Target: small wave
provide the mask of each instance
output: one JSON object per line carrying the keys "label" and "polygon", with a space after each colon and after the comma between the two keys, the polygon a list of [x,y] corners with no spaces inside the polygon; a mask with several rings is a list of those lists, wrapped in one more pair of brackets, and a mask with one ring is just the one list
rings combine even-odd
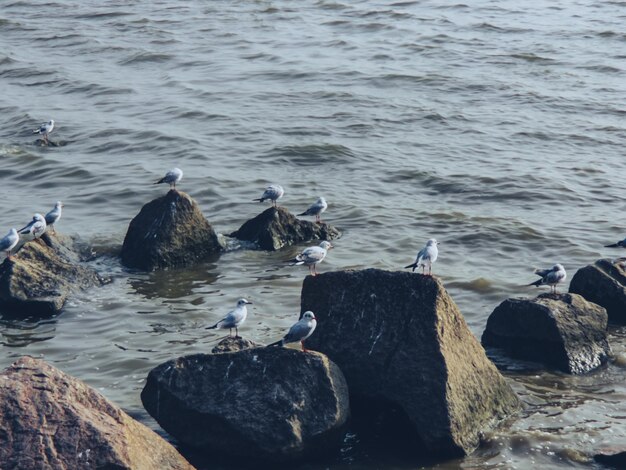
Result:
{"label": "small wave", "polygon": [[131,15],[131,13],[125,12],[115,11],[117,12],[96,13],[92,13],[79,15],[75,16],[76,19],[104,19],[122,17]]}
{"label": "small wave", "polygon": [[353,152],[348,148],[342,145],[334,144],[312,144],[314,145],[290,146],[277,147],[266,153],[266,157],[293,163],[300,165],[315,165],[319,163],[338,161],[343,161],[354,158]]}
{"label": "small wave", "polygon": [[533,63],[554,63],[556,60],[539,56],[533,53],[516,53],[514,54],[510,54],[509,57],[522,60]]}
{"label": "small wave", "polygon": [[141,52],[133,55],[125,59],[118,61],[118,64],[123,65],[129,65],[137,63],[154,62],[158,63],[163,62],[169,61],[174,57],[170,54],[158,53]]}

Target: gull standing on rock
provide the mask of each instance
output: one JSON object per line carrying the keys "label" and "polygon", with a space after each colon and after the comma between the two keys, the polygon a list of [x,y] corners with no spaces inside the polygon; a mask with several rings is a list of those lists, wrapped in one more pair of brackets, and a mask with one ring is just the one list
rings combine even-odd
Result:
{"label": "gull standing on rock", "polygon": [[173,168],[173,169],[167,172],[165,176],[154,183],[154,184],[158,184],[165,183],[170,185],[170,189],[176,188],[176,184],[182,179],[183,173],[181,169],[177,168]]}
{"label": "gull standing on rock", "polygon": [[39,134],[42,136],[42,140],[47,144],[49,143],[48,140],[48,135],[53,131],[55,123],[54,120],[50,120],[46,123],[44,123],[37,129],[33,130],[33,134]]}
{"label": "gull standing on rock", "polygon": [[551,292],[555,294],[557,293],[556,288],[559,283],[563,282],[566,278],[566,272],[564,268],[561,264],[555,264],[552,268],[546,269],[537,269],[533,272],[542,278],[528,285],[530,286],[533,285],[537,287],[544,285],[549,285],[551,288]]}
{"label": "gull standing on rock", "polygon": [[302,347],[303,352],[309,351],[305,348],[304,341],[312,335],[317,325],[316,319],[312,311],[308,311],[304,313],[302,318],[291,327],[286,335],[279,341],[269,345],[266,347],[277,346],[283,346],[286,344],[291,343],[300,342]]}
{"label": "gull standing on rock", "polygon": [[47,227],[52,229],[52,233],[56,233],[54,226],[55,223],[59,221],[62,215],[62,209],[64,206],[61,201],[57,201],[54,208],[45,215],[45,220]]}
{"label": "gull standing on rock", "polygon": [[316,216],[316,222],[321,223],[321,215],[327,208],[327,203],[324,197],[319,197],[316,202],[311,205],[306,211],[297,216]]}
{"label": "gull standing on rock", "polygon": [[283,187],[277,184],[272,184],[267,187],[262,195],[260,199],[253,199],[253,201],[263,202],[268,199],[271,200],[274,207],[277,207],[277,200],[281,198],[284,194],[284,190]]}
{"label": "gull standing on rock", "polygon": [[208,329],[229,329],[229,335],[232,335],[232,329],[235,328],[236,332],[235,338],[240,338],[238,334],[238,327],[242,325],[245,321],[247,316],[247,309],[246,305],[253,304],[244,298],[238,299],[237,305],[234,310],[230,311],[224,318],[212,326],[205,328]]}
{"label": "gull standing on rock", "polygon": [[322,241],[319,246],[308,247],[294,258],[286,262],[292,263],[291,266],[298,265],[307,265],[311,274],[314,276],[317,274],[316,269],[316,265],[322,262],[326,256],[328,251],[334,247],[329,241]]}
{"label": "gull standing on rock", "polygon": [[27,241],[36,239],[45,233],[47,227],[45,218],[41,214],[35,213],[32,220],[28,225],[18,230],[19,234],[24,236]]}
{"label": "gull standing on rock", "polygon": [[19,241],[19,234],[15,228],[11,228],[7,235],[0,239],[0,251],[6,252],[6,257],[11,260],[11,250],[16,246]]}
{"label": "gull standing on rock", "polygon": [[440,243],[435,239],[428,239],[426,246],[417,253],[416,260],[414,263],[404,267],[407,268],[411,267],[413,272],[414,272],[417,267],[422,266],[422,274],[425,274],[425,267],[428,266],[428,275],[432,275],[432,264],[437,260],[438,254],[438,250],[437,245]]}

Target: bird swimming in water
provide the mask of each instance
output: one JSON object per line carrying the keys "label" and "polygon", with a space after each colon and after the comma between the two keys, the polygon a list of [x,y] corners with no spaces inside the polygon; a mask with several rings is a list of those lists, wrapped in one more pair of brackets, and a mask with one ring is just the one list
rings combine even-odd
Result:
{"label": "bird swimming in water", "polygon": [[294,258],[286,262],[292,263],[292,266],[297,265],[307,265],[311,274],[314,276],[317,274],[316,269],[316,265],[322,262],[326,256],[328,251],[334,247],[329,241],[322,241],[319,246],[315,246],[307,248],[300,253]]}
{"label": "bird swimming in water", "polygon": [[533,272],[542,278],[528,285],[538,287],[542,285],[550,285],[552,293],[556,294],[557,292],[556,288],[559,283],[563,282],[566,278],[566,272],[564,268],[561,264],[555,264],[552,268],[546,269],[537,269]]}
{"label": "bird swimming in water", "polygon": [[266,347],[279,346],[283,346],[286,344],[291,343],[300,342],[302,347],[303,352],[309,351],[305,348],[304,341],[312,335],[317,325],[317,321],[312,311],[308,311],[303,314],[301,319],[293,325],[291,327],[286,335],[279,341],[269,345]]}
{"label": "bird swimming in water", "polygon": [[319,197],[316,202],[311,205],[306,211],[300,214],[296,214],[299,216],[316,216],[316,222],[321,223],[321,215],[327,208],[327,203],[324,197]]}
{"label": "bird swimming in water", "polygon": [[24,236],[27,241],[36,239],[45,233],[47,225],[44,217],[40,213],[35,213],[30,223],[24,227],[18,230],[19,234]]}
{"label": "bird swimming in water", "polygon": [[261,197],[257,199],[253,199],[253,201],[263,202],[268,199],[272,201],[272,205],[277,208],[277,200],[281,198],[284,194],[284,190],[283,187],[277,184],[270,184],[265,190]]}
{"label": "bird swimming in water", "polygon": [[205,328],[208,329],[230,329],[229,334],[232,335],[232,329],[235,328],[236,332],[235,338],[240,338],[238,334],[238,329],[245,321],[247,317],[247,309],[246,305],[253,304],[244,298],[239,299],[235,308],[231,311],[221,320],[212,326]]}
{"label": "bird swimming in water", "polygon": [[52,229],[52,233],[56,233],[54,226],[55,223],[59,221],[62,215],[62,209],[64,206],[61,201],[57,201],[54,208],[50,211],[44,216],[46,222],[47,228]]}
{"label": "bird swimming in water", "polygon": [[175,189],[178,182],[182,179],[183,175],[183,171],[178,168],[174,168],[167,172],[165,176],[154,183],[154,184],[158,184],[165,183],[170,185],[170,189]]}
{"label": "bird swimming in water", "polygon": [[0,251],[5,251],[7,259],[11,259],[11,250],[16,246],[19,241],[19,234],[15,228],[11,228],[7,235],[0,239]]}
{"label": "bird swimming in water", "polygon": [[429,239],[425,247],[420,250],[417,254],[416,259],[414,263],[406,266],[403,268],[412,268],[413,273],[417,267],[422,266],[422,274],[425,274],[425,269],[427,265],[428,269],[428,275],[432,275],[432,264],[437,260],[438,254],[438,250],[437,245],[440,243],[435,239]]}
{"label": "bird swimming in water", "polygon": [[49,143],[48,139],[48,135],[53,131],[55,123],[52,119],[47,122],[42,124],[41,125],[38,129],[33,130],[33,134],[39,134],[42,136],[42,140],[47,144]]}

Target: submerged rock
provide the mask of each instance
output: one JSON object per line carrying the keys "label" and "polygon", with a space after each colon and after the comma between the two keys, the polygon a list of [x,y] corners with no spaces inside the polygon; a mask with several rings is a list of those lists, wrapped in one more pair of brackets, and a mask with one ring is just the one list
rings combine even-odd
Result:
{"label": "submerged rock", "polygon": [[46,233],[40,238],[23,244],[17,253],[0,265],[0,312],[17,313],[21,315],[52,315],[60,312],[70,294],[77,290],[103,284],[104,280],[92,270],[80,265],[80,257],[71,238]]}
{"label": "submerged rock", "polygon": [[377,419],[385,423],[383,433],[391,434],[407,424],[414,438],[408,445],[433,454],[460,455],[469,453],[478,445],[481,433],[520,408],[519,400],[497,369],[487,358],[483,349],[471,332],[457,307],[437,278],[419,274],[368,269],[361,271],[334,272],[305,277],[301,300],[301,311],[313,310],[318,321],[317,330],[307,341],[307,347],[324,353],[343,370],[350,389],[353,415],[370,421]]}
{"label": "submerged rock", "polygon": [[607,338],[607,314],[605,309],[586,300],[577,294],[555,294],[545,293],[534,299],[507,299],[498,306],[489,317],[486,328],[482,336],[483,345],[501,348],[514,357],[539,362],[572,374],[583,374],[600,366],[607,361],[611,351]]}
{"label": "submerged rock", "polygon": [[151,371],[141,397],[145,408],[165,430],[182,443],[197,449],[207,455],[221,455],[257,464],[261,461],[288,461],[338,448],[342,440],[344,426],[349,414],[348,392],[344,377],[339,368],[324,355],[279,348],[258,348],[223,354],[201,354],[183,357],[166,362]]}
{"label": "submerged rock", "polygon": [[185,193],[172,189],[167,194],[144,205],[140,212],[130,223],[123,245],[121,254],[122,262],[126,267],[149,270],[184,266],[211,259],[222,249],[215,232],[193,199]]}
{"label": "submerged rock", "polygon": [[569,291],[583,296],[587,300],[603,307],[607,310],[609,321],[615,323],[626,324],[626,259],[617,260],[601,259],[594,263],[578,270],[571,281]]}
{"label": "submerged rock", "polygon": [[340,233],[337,229],[326,223],[315,223],[298,219],[283,207],[270,207],[254,218],[246,222],[236,231],[228,236],[255,243],[260,249],[273,251],[288,246],[312,240],[331,240],[339,237]]}
{"label": "submerged rock", "polygon": [[100,469],[171,470],[193,470],[192,466],[166,441],[145,426],[137,422],[87,385],[40,360],[24,357],[5,370],[0,376],[0,460],[2,468],[19,470],[96,468]]}

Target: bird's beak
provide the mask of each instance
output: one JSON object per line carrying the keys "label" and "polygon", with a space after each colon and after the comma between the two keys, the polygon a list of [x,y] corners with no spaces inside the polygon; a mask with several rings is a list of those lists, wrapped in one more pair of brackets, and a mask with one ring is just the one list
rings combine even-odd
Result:
{"label": "bird's beak", "polygon": [[334,245],[330,244],[329,248],[327,249],[331,249],[334,248]]}
{"label": "bird's beak", "polygon": [[247,300],[246,304],[254,304],[252,302],[248,301]]}

